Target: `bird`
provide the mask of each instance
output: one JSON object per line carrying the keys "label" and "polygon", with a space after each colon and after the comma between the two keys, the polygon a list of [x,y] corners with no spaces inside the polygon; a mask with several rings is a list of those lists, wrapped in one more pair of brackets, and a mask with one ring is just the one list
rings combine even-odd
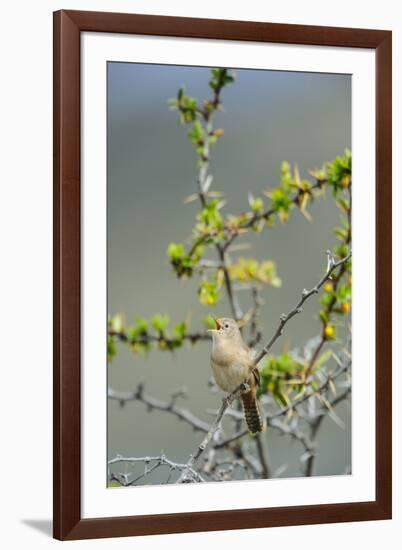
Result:
{"label": "bird", "polygon": [[260,382],[260,376],[255,364],[255,351],[248,347],[244,341],[237,321],[231,318],[220,318],[215,320],[215,329],[208,329],[212,336],[211,367],[216,384],[225,392],[230,393],[234,392],[242,383],[246,383],[249,389],[241,393],[240,397],[242,402],[246,423],[249,431],[253,434],[264,431],[266,426],[264,417],[260,408],[257,397],[257,388]]}

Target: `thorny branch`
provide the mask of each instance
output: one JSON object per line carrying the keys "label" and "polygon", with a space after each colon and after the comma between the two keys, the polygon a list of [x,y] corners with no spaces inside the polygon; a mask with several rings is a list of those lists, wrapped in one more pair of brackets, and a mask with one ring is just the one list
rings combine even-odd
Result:
{"label": "thorny branch", "polygon": [[108,396],[110,399],[117,400],[121,405],[128,401],[136,401],[141,402],[146,405],[149,411],[156,410],[162,411],[175,416],[180,420],[184,421],[187,423],[196,431],[208,432],[209,428],[208,424],[197,417],[193,413],[186,409],[176,405],[176,401],[179,397],[183,397],[185,394],[183,390],[173,393],[169,402],[162,401],[145,393],[143,384],[141,383],[137,385],[136,390],[131,392],[121,392],[108,387]]}
{"label": "thorny branch", "polygon": [[[241,429],[242,412],[230,408],[242,392],[248,389],[246,381],[233,392],[224,398],[212,424],[205,422],[186,409],[178,406],[175,401],[184,394],[181,390],[174,393],[169,401],[162,401],[144,393],[143,384],[139,384],[133,392],[120,392],[109,388],[109,397],[123,404],[128,401],[140,401],[151,411],[156,410],[168,413],[190,425],[194,430],[204,432],[204,438],[185,464],[177,463],[164,456],[124,458],[119,456],[109,462],[109,478],[125,486],[133,485],[160,467],[168,467],[168,483],[174,472],[179,472],[178,483],[206,481],[196,469],[197,462],[204,451],[210,445],[209,453],[200,471],[215,481],[229,479],[236,468],[242,468],[246,477],[268,477],[280,475],[279,469],[272,474],[269,470],[269,457],[265,456],[260,433],[254,439],[257,454],[257,458],[250,453],[247,444],[239,440],[249,432]],[[278,411],[265,415],[268,425],[300,442],[304,448],[305,475],[312,475],[316,453],[316,434],[326,414],[349,395],[351,388],[349,383],[344,392],[331,399],[324,397],[336,378],[348,371],[351,361],[341,364],[335,373],[329,373],[326,379],[317,387],[310,385],[312,371],[326,340],[323,334],[311,356],[304,375],[304,381],[309,387],[303,395]],[[238,288],[232,282],[229,271],[230,265],[229,249],[235,240],[243,231],[268,221],[278,212],[272,207],[264,211],[245,213],[245,222],[237,229],[225,223],[223,230],[223,241],[214,243],[218,260],[201,259],[197,267],[202,275],[208,269],[221,270],[228,300],[232,315],[236,320],[245,319],[237,294]],[[212,98],[196,110],[203,123],[207,138],[203,140],[197,179],[198,191],[194,198],[198,196],[203,209],[207,206],[212,177],[209,172],[210,160],[210,145],[208,137],[214,135],[213,112],[221,107],[220,95],[225,83],[222,74]],[[303,290],[301,299],[291,311],[281,315],[278,327],[272,337],[256,356],[255,362],[256,368],[282,334],[285,326],[293,317],[302,311],[303,304],[329,280],[333,281],[334,289],[346,270],[346,264],[351,256],[351,252],[337,262],[328,250],[327,272],[311,290]],[[121,341],[133,344],[158,344],[167,349],[176,349],[176,339],[167,337],[163,332],[159,334],[139,334],[133,341],[124,330],[118,332],[109,330],[109,335]],[[262,303],[258,287],[250,284],[252,308],[249,314],[250,325],[249,344],[254,348],[262,339],[262,332],[258,323],[259,309]],[[314,192],[322,189],[328,182],[325,177],[316,176],[316,181],[307,188],[299,188],[294,195],[289,195],[289,203],[301,207],[306,194],[313,198]],[[110,466],[118,463],[135,464],[144,463],[144,471],[135,478],[131,475],[111,473]],[[235,419],[234,435],[222,439],[221,422],[226,413]],[[190,257],[215,234],[206,233],[194,241],[189,253]],[[183,334],[182,339],[193,343],[210,338],[205,333],[196,332]],[[319,397],[322,407],[310,415],[304,412],[304,403],[309,407],[313,397]],[[299,417],[307,422],[310,429],[309,435],[298,428]],[[216,456],[219,449],[231,453],[228,458],[220,458]],[[349,227],[351,219],[351,195],[349,187],[350,201],[348,216]],[[332,274],[340,267],[336,277],[332,280]]]}
{"label": "thorny branch", "polygon": [[[125,487],[132,486],[137,482],[148,476],[157,469],[162,466],[167,466],[169,473],[168,482],[173,472],[178,471],[189,471],[196,481],[201,482],[205,481],[201,475],[186,464],[177,463],[169,459],[163,454],[159,456],[133,457],[126,457],[118,456],[108,461],[109,480],[118,482],[121,485]],[[116,473],[112,472],[110,467],[119,463],[134,465],[141,463],[144,465],[144,470],[137,476],[133,478],[132,474],[120,473]]]}
{"label": "thorny branch", "polygon": [[311,441],[310,446],[306,447],[306,450],[308,454],[307,458],[306,463],[305,475],[308,477],[312,475],[313,471],[314,463],[317,455],[316,450],[316,445],[315,441],[317,433],[326,415],[327,409],[331,410],[347,398],[350,394],[351,390],[350,384],[341,394],[334,398],[321,408],[321,409],[314,419],[310,421],[311,425],[311,429],[310,436]]}
{"label": "thorny branch", "polygon": [[[109,336],[112,336],[125,343],[136,344],[151,344],[149,343],[163,344],[168,349],[174,349],[176,340],[177,339],[168,337],[162,333],[157,335],[149,334],[142,334],[131,340],[128,335],[124,330],[118,331],[109,330],[108,332]],[[182,339],[193,344],[199,341],[205,341],[209,340],[209,336],[207,334],[200,332],[195,332],[183,335]]]}
{"label": "thorny branch", "polygon": [[[216,242],[215,247],[218,254],[220,265],[224,274],[224,278],[225,286],[233,318],[237,320],[241,319],[243,315],[241,308],[233,289],[228,268],[227,257],[226,252],[227,248]],[[198,193],[202,207],[205,207],[207,200],[207,194],[212,178],[209,173],[210,153],[209,139],[205,139],[203,145],[202,161],[199,170],[197,179],[198,185]],[[207,136],[213,134],[213,125],[211,112],[206,111],[202,113],[205,121],[205,128]],[[220,96],[224,83],[222,79],[215,90],[213,98],[211,102],[217,109],[221,103]]]}
{"label": "thorny branch", "polygon": [[194,467],[198,459],[208,445],[217,430],[219,429],[221,422],[226,410],[240,394],[242,392],[247,391],[248,387],[247,383],[243,383],[235,392],[233,392],[223,399],[222,404],[214,421],[204,438],[199,445],[195,453],[189,459],[187,463],[190,471],[184,471],[178,481],[180,483],[194,481],[193,477],[188,475]]}
{"label": "thorny branch", "polygon": [[327,269],[325,274],[315,286],[310,290],[303,289],[302,296],[296,306],[286,314],[282,314],[280,318],[280,322],[276,331],[272,337],[257,356],[255,360],[256,366],[268,353],[277,339],[283,334],[284,327],[288,321],[296,315],[302,312],[302,306],[312,295],[317,294],[319,290],[324,284],[324,283],[330,279],[332,273],[339,267],[346,263],[351,257],[351,252],[346,256],[338,261],[335,261],[330,251],[327,251]]}
{"label": "thorny branch", "polygon": [[[291,411],[293,411],[313,396],[319,394],[328,388],[331,383],[347,371],[350,366],[351,362],[349,361],[340,366],[334,373],[330,373],[324,382],[316,389],[306,393],[287,406],[272,414],[266,416],[267,426],[271,425],[274,420],[285,415]],[[246,429],[239,432],[228,438],[223,440],[215,445],[215,449],[220,449],[225,447],[229,444],[247,435],[248,431]]]}
{"label": "thorny branch", "polygon": [[[257,213],[251,214],[249,218],[246,223],[242,227],[242,229],[249,229],[262,220],[266,222],[273,216],[277,213],[274,208],[270,208],[265,211],[261,213]],[[317,179],[308,191],[303,191],[299,190],[291,197],[290,203],[294,205],[298,205],[300,201],[301,197],[303,193],[307,193],[311,196],[315,190],[321,190],[326,183],[326,179]],[[223,246],[223,250],[225,251],[232,245],[234,240],[239,236],[239,232],[232,232],[232,233],[225,242]]]}
{"label": "thorny branch", "polygon": [[[188,460],[186,468],[182,468],[178,483],[200,481],[199,476],[194,475],[194,468],[199,458],[204,451],[219,428],[224,415],[228,408],[242,392],[247,390],[246,381],[233,392],[223,399],[222,404],[214,421],[211,426],[199,419],[189,411],[177,406],[175,402],[181,393],[175,393],[170,402],[163,402],[145,394],[143,390],[143,385],[139,384],[135,392],[118,392],[109,387],[109,397],[121,402],[138,400],[148,406],[150,410],[154,409],[170,413],[190,424],[196,430],[204,431],[205,435],[194,454]],[[332,273],[346,262],[351,256],[351,252],[344,258],[336,262],[329,251],[327,255],[328,259],[326,273],[310,291],[304,290],[298,304],[287,314],[281,316],[279,325],[273,336],[257,356],[255,361],[256,365],[260,362],[283,332],[284,327],[291,318],[302,311],[302,306],[308,298],[317,293],[322,285],[330,278]],[[284,415],[290,410],[294,410],[314,394],[318,394],[329,386],[331,381],[345,371],[347,367],[341,366],[335,374],[329,376],[325,382],[315,391],[307,393],[287,407],[270,416],[267,416],[267,423],[276,427],[274,420]],[[246,429],[215,445],[215,449],[225,448],[248,433]],[[306,474],[311,475],[313,460],[312,450],[306,439],[302,439],[310,454]],[[161,465],[163,461],[155,462],[155,468]],[[126,483],[126,485],[135,483],[136,479]],[[317,429],[322,420],[317,420]],[[267,469],[267,464],[263,460],[264,468]],[[295,437],[295,432],[289,432]]]}
{"label": "thorny branch", "polygon": [[[196,471],[195,466],[198,459],[215,434],[213,427],[217,426],[217,431],[227,408],[237,396],[231,395],[229,401],[229,405],[224,401],[216,417],[213,425],[206,435],[195,454],[186,464],[178,463],[168,459],[164,454],[152,457],[133,457],[129,458],[118,456],[108,462],[109,470],[109,480],[115,481],[124,486],[131,486],[149,475],[158,468],[167,465],[169,474],[166,483],[170,482],[173,472],[179,472],[179,476],[176,482],[200,482],[205,481],[200,473]],[[311,398],[322,394],[329,389],[330,383],[350,369],[351,361],[349,360],[339,366],[335,373],[329,375],[319,388],[306,394],[290,406],[274,413],[265,415],[269,426],[299,442],[303,447],[305,452],[300,459],[306,462],[305,475],[311,477],[316,454],[315,434],[322,422],[326,418],[327,408],[333,409],[350,395],[351,388],[350,383],[344,391],[325,403],[324,401],[321,407],[311,418],[300,415],[312,426],[312,432],[309,437],[292,422],[281,420],[291,410],[295,413],[296,409]],[[215,452],[221,449],[232,449],[235,455],[239,452],[239,448],[232,445],[239,439],[249,433],[245,430],[214,445],[211,450],[212,456],[207,459],[202,469],[203,473],[215,481],[230,479],[230,474],[236,467],[243,468],[248,479],[250,474],[267,477],[257,460],[246,451],[242,451],[242,458],[221,459],[215,460]],[[130,474],[112,472],[110,466],[120,463],[127,464],[144,463],[144,471],[134,478]],[[150,410],[160,410],[171,412],[166,403],[161,408],[157,399],[149,397],[144,401],[148,404],[152,403]],[[226,412],[235,418],[240,418],[242,414],[234,410],[230,410]],[[227,464],[227,470],[221,467]],[[155,401],[159,405],[154,407]]]}
{"label": "thorny branch", "polygon": [[258,345],[263,335],[260,327],[258,322],[259,314],[260,309],[263,303],[258,286],[253,286],[251,290],[251,294],[253,302],[250,314],[250,338],[249,347],[254,348]]}
{"label": "thorny branch", "polygon": [[[228,258],[227,249],[221,243],[215,243],[215,247],[219,260],[219,266],[223,273],[226,292],[231,312],[234,319],[239,320],[243,318],[243,314],[238,297],[233,287],[229,271]],[[207,193],[212,181],[212,177],[209,173],[210,155],[210,147],[208,138],[204,140],[200,166],[197,179],[198,187],[198,193],[201,205],[204,209],[207,203]],[[215,108],[219,108],[221,103],[220,96],[222,90],[224,86],[224,81],[222,73],[214,91],[214,96],[211,103]],[[212,112],[206,110],[202,113],[205,123],[206,136],[212,135],[214,129],[213,127]],[[240,448],[240,455],[242,453]]]}
{"label": "thorny branch", "polygon": [[[332,300],[331,301],[327,308],[327,314],[331,315],[336,305],[336,292],[340,282],[347,271],[346,262],[341,267],[336,276],[332,278],[333,292]],[[312,372],[326,340],[324,331],[325,329],[325,323],[323,323],[323,328],[320,340],[311,358],[305,374],[306,378],[308,378]],[[351,244],[352,237],[351,230],[351,207],[352,201],[351,182],[348,189],[349,191],[349,206],[347,210],[347,220],[348,228],[345,242],[349,247]]]}
{"label": "thorny branch", "polygon": [[[295,307],[287,314],[281,316],[279,325],[273,336],[256,357],[255,362],[256,366],[269,351],[274,343],[283,333],[284,326],[294,316],[302,311],[302,305],[313,295],[318,293],[322,285],[330,278],[332,273],[339,267],[351,258],[351,252],[345,257],[338,261],[335,261],[331,253],[327,250],[327,267],[325,275],[319,281],[311,290],[303,290],[301,298]],[[246,381],[223,399],[222,404],[214,421],[209,430],[193,455],[189,459],[187,463],[193,469],[199,457],[204,451],[211,440],[214,434],[220,427],[221,422],[226,410],[241,393],[247,385]],[[293,409],[309,397],[305,395],[291,405],[267,420],[271,420],[276,417],[280,416],[292,408]],[[249,432],[245,431],[237,435],[222,443],[215,445],[215,448],[219,448],[243,436]],[[189,478],[184,471],[178,482],[185,482],[192,481],[191,475]],[[329,378],[325,384],[329,384]]]}

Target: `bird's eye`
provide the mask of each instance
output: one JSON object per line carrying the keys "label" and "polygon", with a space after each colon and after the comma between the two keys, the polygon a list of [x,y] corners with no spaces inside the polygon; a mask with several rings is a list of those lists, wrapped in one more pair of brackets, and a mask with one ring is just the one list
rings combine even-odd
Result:
{"label": "bird's eye", "polygon": [[229,324],[227,323],[224,325],[227,330],[229,328]]}

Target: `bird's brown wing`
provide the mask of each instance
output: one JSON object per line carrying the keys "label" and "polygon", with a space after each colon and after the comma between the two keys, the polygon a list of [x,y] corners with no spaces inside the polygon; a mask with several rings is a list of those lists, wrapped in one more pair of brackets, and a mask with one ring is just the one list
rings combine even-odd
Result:
{"label": "bird's brown wing", "polygon": [[256,386],[259,386],[261,381],[260,373],[257,367],[254,367],[252,371],[252,375],[254,379]]}
{"label": "bird's brown wing", "polygon": [[247,362],[248,362],[251,382],[254,382],[257,387],[260,385],[260,374],[258,368],[254,363],[256,355],[256,351],[252,349],[251,349],[246,346],[247,348],[248,355]]}

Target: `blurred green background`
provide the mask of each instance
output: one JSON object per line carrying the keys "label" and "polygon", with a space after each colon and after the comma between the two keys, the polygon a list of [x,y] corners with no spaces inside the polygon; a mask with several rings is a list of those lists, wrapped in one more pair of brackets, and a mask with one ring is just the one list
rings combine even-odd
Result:
{"label": "blurred green background", "polygon": [[[184,86],[187,94],[200,98],[210,97],[208,68],[133,64],[109,62],[108,71],[108,314],[123,312],[129,324],[139,317],[148,318],[156,313],[168,313],[174,324],[192,315],[191,330],[203,329],[201,320],[210,310],[198,304],[196,280],[178,281],[169,266],[166,249],[169,242],[182,242],[190,236],[199,203],[183,204],[183,199],[196,190],[196,158],[185,129],[177,125],[177,114],[168,110],[167,99],[175,96],[179,87]],[[247,192],[257,193],[278,184],[282,160],[298,164],[302,177],[351,146],[351,76],[346,75],[248,70],[236,70],[236,82],[223,90],[224,111],[216,116],[215,127],[224,127],[225,135],[213,150],[211,168],[214,178],[213,189],[224,192],[228,203],[224,211],[236,213],[247,209]],[[339,214],[329,193],[309,208],[314,222],[310,223],[296,210],[287,223],[248,237],[254,248],[241,254],[275,260],[283,283],[281,289],[265,288],[261,318],[265,333],[268,338],[277,326],[279,315],[294,306],[303,287],[310,288],[318,279],[325,263],[325,251],[336,243],[333,231]],[[219,407],[220,397],[208,390],[210,344],[203,341],[192,349],[182,349],[173,354],[153,350],[147,357],[131,354],[127,346],[118,344],[118,354],[108,369],[108,384],[115,389],[129,391],[143,379],[147,393],[167,400],[172,392],[185,385],[189,396],[182,404],[208,422],[213,417],[205,410]],[[108,401],[108,456],[140,456],[164,453],[173,460],[185,462],[200,440],[201,434],[167,414],[147,411],[142,403],[129,403],[122,409],[116,401]],[[350,403],[343,403],[337,411],[347,427],[343,431],[326,417],[318,439],[320,447],[315,467],[315,475],[343,474],[351,461],[350,422]],[[297,347],[320,331],[317,300],[312,298],[301,315],[291,321],[273,351],[279,353],[284,346]],[[301,476],[301,447],[271,430],[267,435],[273,468],[287,464],[283,477]],[[229,309],[223,299],[212,312],[218,316],[229,315]],[[245,311],[248,307],[246,292],[240,295]]]}

